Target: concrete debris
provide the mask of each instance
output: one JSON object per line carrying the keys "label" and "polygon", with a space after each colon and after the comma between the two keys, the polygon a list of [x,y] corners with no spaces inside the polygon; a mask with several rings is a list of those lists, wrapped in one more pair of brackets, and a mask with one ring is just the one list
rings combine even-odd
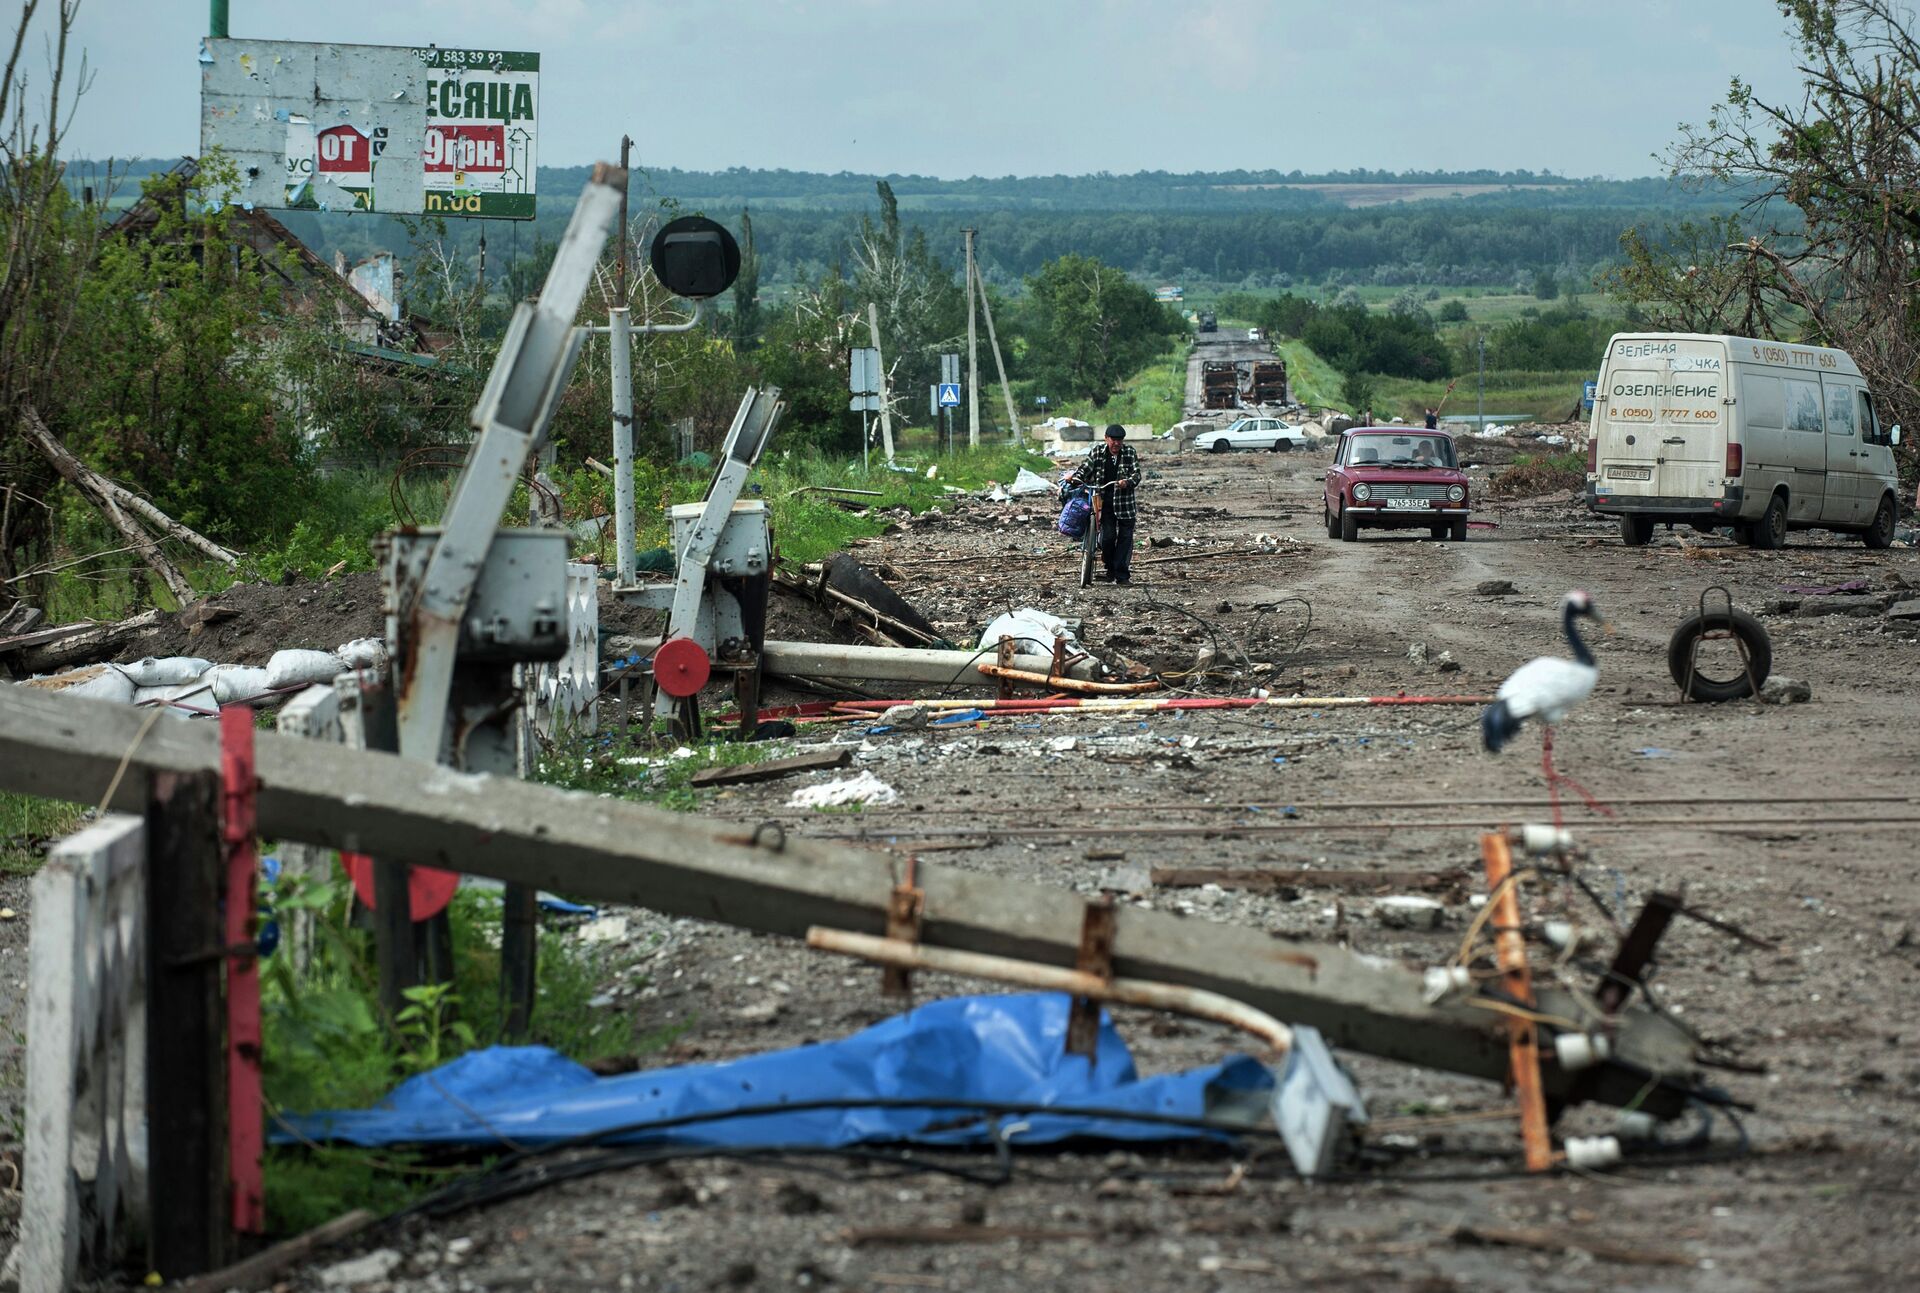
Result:
{"label": "concrete debris", "polygon": [[1890,607],[1886,613],[1888,618],[1902,620],[1920,620],[1920,598],[1897,603]]}
{"label": "concrete debris", "polygon": [[1417,667],[1426,667],[1429,662],[1429,649],[1425,642],[1415,642],[1408,649],[1406,655],[1407,661]]}
{"label": "concrete debris", "polygon": [[1472,591],[1477,596],[1504,596],[1513,594],[1516,590],[1513,581],[1500,579],[1481,581]]}
{"label": "concrete debris", "polygon": [[854,777],[824,783],[796,790],[788,801],[788,807],[804,809],[840,807],[856,804],[877,806],[896,802],[899,793],[891,786],[877,778],[871,771],[863,770]]}
{"label": "concrete debris", "polygon": [[1766,704],[1784,704],[1803,703],[1811,700],[1811,688],[1808,682],[1773,674],[1762,683],[1760,698]]}
{"label": "concrete debris", "polygon": [[1445,921],[1446,910],[1445,905],[1431,898],[1407,895],[1386,897],[1375,900],[1372,910],[1376,919],[1386,928],[1429,930],[1440,929]]}
{"label": "concrete debris", "polygon": [[1884,604],[1879,598],[1861,596],[1831,595],[1806,597],[1800,601],[1796,614],[1803,618],[1831,616],[1845,616],[1864,617],[1879,614]]}
{"label": "concrete debris", "polygon": [[913,704],[893,705],[880,715],[879,724],[900,730],[917,731],[927,727],[929,720],[928,710]]}
{"label": "concrete debris", "polygon": [[381,1248],[354,1258],[348,1259],[323,1269],[319,1274],[321,1285],[326,1288],[351,1289],[387,1280],[402,1262],[401,1254],[394,1249]]}
{"label": "concrete debris", "polygon": [[586,943],[621,943],[629,937],[630,923],[626,916],[610,915],[586,922],[575,931],[576,940]]}
{"label": "concrete debris", "polygon": [[1437,670],[1442,673],[1449,673],[1461,671],[1462,666],[1452,656],[1450,651],[1443,650],[1434,660],[1434,664]]}

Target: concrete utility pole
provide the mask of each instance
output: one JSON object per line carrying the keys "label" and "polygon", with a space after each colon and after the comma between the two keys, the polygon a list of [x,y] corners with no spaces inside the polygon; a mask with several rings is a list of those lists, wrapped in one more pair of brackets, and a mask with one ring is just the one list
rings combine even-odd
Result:
{"label": "concrete utility pole", "polygon": [[1478,394],[1478,432],[1483,435],[1485,431],[1485,414],[1484,409],[1485,397],[1485,336],[1483,330],[1478,336],[1479,389]]}
{"label": "concrete utility pole", "polygon": [[888,464],[894,461],[894,450],[888,376],[883,353],[878,317],[877,303],[869,302],[868,317],[872,346],[876,353],[876,362],[879,372],[880,417],[885,457]]}
{"label": "concrete utility pole", "polygon": [[[628,182],[623,179],[619,199],[616,305],[608,313],[614,460],[616,551],[616,587],[630,587],[636,582],[634,479],[634,440],[630,348],[630,313],[628,302]],[[621,143],[621,169],[626,174],[632,141],[624,134]]]}
{"label": "concrete utility pole", "polygon": [[[898,879],[892,861],[877,853],[793,834],[753,836],[747,824],[682,814],[263,731],[256,736],[257,824],[262,835],[554,889],[592,901],[634,903],[664,915],[689,916],[801,939],[813,925],[878,935]],[[1499,1082],[1511,1072],[1503,1017],[1455,1001],[1427,1002],[1421,971],[1331,945],[1275,939],[1265,930],[1122,906],[1114,914],[1114,974],[1216,991],[1287,1021],[1321,1028],[1337,1046]],[[0,789],[118,808],[141,811],[154,773],[213,774],[222,766],[217,724],[148,721],[133,705],[0,687]],[[916,878],[928,917],[920,938],[930,945],[1071,966],[1081,943],[1087,900],[1069,890],[922,862]],[[1635,1004],[1612,1018],[1612,1058],[1577,1073],[1553,1064],[1542,1075],[1548,1091],[1618,1105],[1636,1105],[1665,1118],[1683,1111],[1695,1044],[1677,1025]],[[1564,989],[1535,984],[1539,1012],[1578,1017],[1583,1007]]]}
{"label": "concrete utility pole", "polygon": [[977,335],[976,326],[974,241],[976,229],[968,228],[963,231],[965,238],[968,367],[967,382],[969,448],[978,448],[980,423],[979,418]]}
{"label": "concrete utility pole", "polygon": [[985,319],[991,349],[1008,416],[1010,439],[1017,445],[1021,439],[1017,410],[1012,396],[996,334],[987,293],[976,262],[973,267],[973,279],[978,288],[980,302]]}

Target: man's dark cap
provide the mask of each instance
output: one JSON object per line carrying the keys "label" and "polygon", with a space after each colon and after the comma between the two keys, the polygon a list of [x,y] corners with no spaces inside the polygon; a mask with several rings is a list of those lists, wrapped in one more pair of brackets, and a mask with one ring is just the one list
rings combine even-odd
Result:
{"label": "man's dark cap", "polygon": [[1117,424],[1109,424],[1105,430],[1105,435],[1107,438],[1124,440],[1126,434],[1124,426]]}

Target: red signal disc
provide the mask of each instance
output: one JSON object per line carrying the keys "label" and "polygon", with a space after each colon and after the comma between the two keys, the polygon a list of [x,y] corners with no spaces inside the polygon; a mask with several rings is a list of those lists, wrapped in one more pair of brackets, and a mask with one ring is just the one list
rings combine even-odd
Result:
{"label": "red signal disc", "polygon": [[654,655],[653,670],[660,689],[672,697],[683,698],[697,694],[709,681],[711,674],[711,663],[705,650],[692,638],[680,637],[663,642]]}

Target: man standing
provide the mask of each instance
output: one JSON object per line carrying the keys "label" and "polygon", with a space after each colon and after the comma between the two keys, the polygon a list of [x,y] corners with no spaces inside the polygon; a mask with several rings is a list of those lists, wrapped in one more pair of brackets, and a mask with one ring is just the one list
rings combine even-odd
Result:
{"label": "man standing", "polygon": [[1137,487],[1141,477],[1136,450],[1124,444],[1125,427],[1114,423],[1106,428],[1104,449],[1091,451],[1082,465],[1068,478],[1068,485],[1083,485],[1098,490],[1111,484],[1103,496],[1098,543],[1105,572],[1103,578],[1122,586],[1130,583],[1130,563],[1137,517]]}

